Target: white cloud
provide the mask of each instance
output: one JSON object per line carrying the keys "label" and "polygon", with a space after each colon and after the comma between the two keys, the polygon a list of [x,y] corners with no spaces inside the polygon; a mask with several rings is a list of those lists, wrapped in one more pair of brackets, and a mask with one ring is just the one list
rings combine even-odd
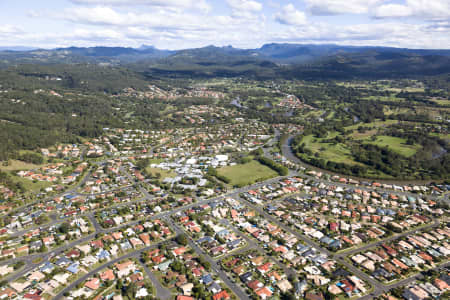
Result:
{"label": "white cloud", "polygon": [[109,7],[101,6],[97,6],[95,7],[76,7],[69,9],[67,9],[65,14],[59,15],[54,14],[55,18],[61,18],[75,23],[102,26],[135,26],[155,28],[181,28],[193,30],[207,29],[211,27],[203,21],[206,19],[211,19],[207,16],[202,16],[183,12],[167,10],[156,10],[151,13],[139,13],[127,12],[121,13]]}
{"label": "white cloud", "polygon": [[232,16],[236,18],[241,18],[250,19],[255,18],[256,14],[260,12],[262,10],[263,6],[260,2],[252,0],[227,0],[227,2],[230,7],[232,12]]}
{"label": "white cloud", "polygon": [[450,20],[450,0],[406,0],[404,4],[393,3],[389,3],[376,7],[373,12],[373,16],[377,18],[388,18],[411,17],[418,18],[426,20]]}
{"label": "white cloud", "polygon": [[271,41],[277,42],[326,43],[332,43],[346,45],[369,46],[384,46],[414,48],[435,48],[448,49],[450,44],[450,38],[447,33],[441,28],[435,28],[422,24],[410,24],[395,22],[378,24],[362,24],[339,26],[335,26],[325,23],[317,23],[300,27],[292,26],[281,32],[279,31],[270,33]]}
{"label": "white cloud", "polygon": [[240,10],[244,11],[257,12],[261,11],[263,6],[260,2],[252,0],[227,0],[227,2],[232,9],[235,10]]}
{"label": "white cloud", "polygon": [[275,15],[275,19],[278,23],[286,25],[302,25],[306,24],[306,17],[304,13],[296,9],[293,4],[288,4],[283,7],[282,10]]}
{"label": "white cloud", "polygon": [[7,24],[5,25],[0,25],[0,34],[1,36],[5,36],[17,34],[24,32],[19,27],[12,25]]}
{"label": "white cloud", "polygon": [[386,0],[305,0],[308,10],[314,15],[327,15],[350,14],[364,14],[368,13],[370,9],[376,5],[381,3]]}
{"label": "white cloud", "polygon": [[[252,13],[248,15],[222,15],[218,16],[190,11],[184,11],[161,8],[150,11],[146,10],[142,12],[130,11],[118,7],[94,6],[75,6],[66,9],[63,13],[55,11],[42,17],[71,22],[71,27],[80,25],[89,28],[95,28],[97,34],[104,34],[105,38],[99,38],[98,45],[107,40],[108,45],[112,42],[111,35],[108,31],[101,30],[111,30],[123,36],[116,42],[129,46],[137,43],[154,44],[166,48],[199,47],[207,44],[226,45],[233,44],[234,46],[249,47],[265,39],[266,31],[266,24],[264,16]],[[254,12],[256,8],[251,8]]]}
{"label": "white cloud", "polygon": [[199,9],[205,11],[210,11],[211,7],[206,0],[72,0],[70,1],[76,4],[83,4],[106,5],[128,6],[139,5],[144,5],[160,7],[179,8],[192,8]]}
{"label": "white cloud", "polygon": [[[354,45],[390,46],[420,48],[450,48],[450,17],[449,0],[304,0],[306,4],[305,12],[298,9],[292,4],[280,5],[280,1],[264,2],[274,12],[271,18],[266,19],[262,0],[227,0],[231,13],[218,15],[198,9],[198,3],[215,3],[209,0],[70,0],[74,3],[86,5],[70,5],[64,9],[49,11],[49,6],[35,11],[24,12],[30,19],[30,23],[22,22],[17,25],[0,25],[0,44],[34,46],[38,47],[93,46],[97,45],[114,46],[138,46],[142,44],[152,44],[161,48],[177,49],[192,47],[199,47],[211,44],[253,48],[264,43],[275,42],[330,43]],[[311,21],[319,18],[306,18],[306,13],[317,14],[362,14],[358,16],[341,16],[335,17],[341,25],[329,24],[327,18],[322,18],[323,22]],[[404,18],[416,18],[415,22],[406,22]],[[373,21],[371,17],[392,19]],[[41,20],[47,25],[38,26]],[[55,23],[62,25],[52,27]]]}

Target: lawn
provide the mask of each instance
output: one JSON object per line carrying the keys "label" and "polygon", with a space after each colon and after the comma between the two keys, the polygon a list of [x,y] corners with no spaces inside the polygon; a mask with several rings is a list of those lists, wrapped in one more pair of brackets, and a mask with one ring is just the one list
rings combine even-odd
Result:
{"label": "lawn", "polygon": [[166,170],[159,168],[155,168],[147,167],[146,169],[147,173],[154,175],[157,173],[160,173],[161,175],[161,179],[163,179],[167,177],[175,177],[177,174],[171,170]]}
{"label": "lawn", "polygon": [[383,147],[387,146],[390,150],[397,152],[397,153],[406,157],[410,157],[414,155],[420,148],[420,146],[418,145],[406,145],[406,139],[396,137],[386,136],[378,136],[376,140],[374,141],[369,141],[369,143],[374,144],[378,146]]}
{"label": "lawn", "polygon": [[278,176],[278,173],[268,167],[263,165],[255,160],[245,164],[240,164],[233,166],[229,166],[218,169],[218,174],[225,177],[229,179],[231,185],[235,185],[242,186],[250,184]]}

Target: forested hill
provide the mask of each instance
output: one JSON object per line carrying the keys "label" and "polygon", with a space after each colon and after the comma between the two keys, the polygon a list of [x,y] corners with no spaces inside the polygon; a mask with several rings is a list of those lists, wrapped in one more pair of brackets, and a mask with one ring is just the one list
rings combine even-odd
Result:
{"label": "forested hill", "polygon": [[123,103],[113,96],[125,88],[147,89],[148,83],[138,74],[125,68],[115,67],[102,67],[94,65],[26,65],[15,67],[0,71],[0,161],[17,157],[19,149],[32,150],[43,147],[48,147],[59,142],[79,142],[81,138],[97,137],[104,127],[127,127],[122,118],[125,114],[119,109]]}
{"label": "forested hill", "polygon": [[300,65],[285,67],[284,78],[312,79],[314,80],[323,79],[371,79],[416,78],[426,76],[442,75],[450,73],[450,57],[439,55],[425,55],[389,52],[381,53],[375,50],[371,50],[366,52],[337,55],[323,59],[322,61],[307,65]]}
{"label": "forested hill", "polygon": [[423,50],[380,47],[357,47],[330,45],[268,44],[256,49],[241,49],[230,47],[219,47],[211,46],[195,49],[190,49],[174,51],[160,50],[150,46],[145,46],[138,48],[110,47],[100,47],[84,48],[74,47],[49,50],[13,51],[0,51],[0,67],[6,68],[26,64],[48,65],[61,64],[97,64],[113,66],[124,66],[152,78],[157,77],[226,77],[247,76],[258,79],[286,78],[307,79],[333,79],[338,78],[345,79],[362,78],[369,79],[414,77],[426,75],[430,76],[450,73],[450,50]]}

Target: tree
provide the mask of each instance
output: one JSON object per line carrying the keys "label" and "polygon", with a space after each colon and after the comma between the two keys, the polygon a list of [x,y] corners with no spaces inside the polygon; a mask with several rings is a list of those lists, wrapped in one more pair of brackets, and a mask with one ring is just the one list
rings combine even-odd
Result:
{"label": "tree", "polygon": [[143,171],[144,170],[149,166],[150,162],[151,161],[147,158],[143,159],[138,159],[136,162],[136,166],[139,170]]}
{"label": "tree", "polygon": [[180,244],[181,245],[186,246],[188,243],[188,239],[186,235],[184,234],[179,234],[176,238],[176,242]]}
{"label": "tree", "polygon": [[59,228],[59,231],[64,234],[67,234],[69,232],[70,228],[70,224],[69,224],[66,222],[65,222],[61,224]]}

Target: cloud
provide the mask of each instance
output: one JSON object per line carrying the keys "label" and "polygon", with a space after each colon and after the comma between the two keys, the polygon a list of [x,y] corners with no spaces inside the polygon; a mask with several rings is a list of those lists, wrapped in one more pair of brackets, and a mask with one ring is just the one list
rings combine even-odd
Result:
{"label": "cloud", "polygon": [[[177,49],[203,46],[213,44],[219,46],[232,44],[237,47],[253,48],[264,43],[277,42],[330,43],[353,45],[371,45],[422,48],[450,48],[450,17],[449,0],[304,0],[306,7],[303,11],[295,7],[293,0],[283,4],[279,1],[243,0],[225,0],[231,12],[221,13],[217,10],[206,12],[199,9],[199,3],[214,3],[218,1],[202,0],[69,0],[78,5],[71,5],[59,10],[44,7],[36,11],[23,12],[31,19],[29,24],[17,21],[17,25],[0,25],[0,44],[18,44],[38,47],[93,46],[97,45],[134,47],[143,44],[151,44],[161,48]],[[306,18],[310,15],[362,14],[358,16],[335,17],[341,25],[329,24],[327,18]],[[271,18],[266,18],[263,3],[274,12]],[[406,21],[405,18],[417,18],[412,22]],[[59,25],[46,30],[55,24]],[[379,19],[374,21],[370,17]]]}
{"label": "cloud", "polygon": [[109,6],[107,5],[116,6],[128,6],[143,5],[160,7],[177,8],[190,8],[199,9],[206,12],[210,11],[211,7],[206,0],[69,0],[76,4],[81,4],[85,5],[87,4],[100,5]]}
{"label": "cloud", "polygon": [[295,25],[297,26],[306,24],[306,17],[304,13],[300,11],[296,10],[296,9],[293,4],[288,4],[283,7],[282,10],[275,15],[275,19],[278,23],[286,25]]}
{"label": "cloud", "polygon": [[8,24],[4,25],[0,25],[0,36],[6,36],[18,34],[22,33],[23,31],[22,29],[14,25],[11,25]]}
{"label": "cloud", "polygon": [[[161,8],[150,11],[146,10],[140,11],[128,11],[120,7],[94,6],[74,6],[66,9],[63,13],[56,11],[43,17],[59,20],[64,20],[72,23],[71,27],[78,26],[103,30],[112,30],[123,35],[117,42],[123,45],[134,45],[138,43],[153,44],[170,49],[197,46],[203,46],[207,44],[226,45],[232,44],[236,46],[249,47],[263,40],[266,33],[266,21],[263,15],[252,13],[258,11],[257,7],[249,4],[247,7],[250,11],[249,15],[220,15],[204,14],[193,11],[184,11]],[[106,40],[109,45],[112,40],[107,38],[112,35],[107,31],[97,31],[98,34],[105,34],[105,39],[99,38],[99,44]]]}
{"label": "cloud", "polygon": [[156,10],[151,13],[140,13],[126,12],[122,13],[117,11],[110,7],[100,6],[94,7],[76,7],[67,9],[65,14],[54,14],[55,18],[61,18],[74,23],[101,26],[135,26],[155,28],[183,28],[192,30],[207,29],[208,25],[202,21],[202,18],[198,15],[183,12],[166,10]]}
{"label": "cloud", "polygon": [[234,10],[240,10],[244,11],[257,12],[261,11],[263,6],[260,2],[252,0],[227,0],[228,5]]}
{"label": "cloud", "polygon": [[396,22],[385,22],[387,23],[373,24],[371,23],[339,26],[335,26],[331,24],[321,23],[309,24],[301,27],[295,26],[290,26],[286,30],[270,32],[269,37],[272,42],[309,43],[331,43],[345,45],[368,46],[384,46],[413,48],[448,49],[450,44],[450,38],[447,31],[443,30],[445,24],[437,28],[433,28],[425,24],[411,24]]}
{"label": "cloud", "polygon": [[375,8],[372,15],[376,18],[401,18],[410,17],[422,19],[431,21],[436,20],[450,20],[450,0],[406,0],[404,4],[393,3],[389,3],[379,6]]}
{"label": "cloud", "polygon": [[304,0],[307,5],[307,9],[314,15],[324,16],[325,15],[353,14],[364,14],[368,13],[370,9],[376,5],[381,3],[386,0]]}
{"label": "cloud", "polygon": [[256,14],[262,11],[263,6],[260,2],[252,0],[228,0],[226,1],[230,7],[232,11],[232,16],[236,18],[246,18],[248,19],[255,18]]}

